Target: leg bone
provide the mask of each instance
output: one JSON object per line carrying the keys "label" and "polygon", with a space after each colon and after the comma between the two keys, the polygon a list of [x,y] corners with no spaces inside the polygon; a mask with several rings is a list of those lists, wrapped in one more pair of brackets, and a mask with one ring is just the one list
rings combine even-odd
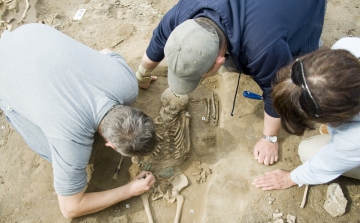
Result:
{"label": "leg bone", "polygon": [[142,194],[141,197],[145,210],[149,223],[153,223],[152,215],[151,212],[148,198],[149,198],[150,193],[148,192],[146,192]]}
{"label": "leg bone", "polygon": [[205,110],[205,115],[204,113],[205,121],[207,121],[208,107],[208,105],[207,98],[205,98],[203,99]]}
{"label": "leg bone", "polygon": [[211,99],[208,99],[208,105],[207,103],[208,107],[207,111],[208,109],[206,120],[208,123],[210,120],[210,113],[211,109],[210,105],[211,103]]}
{"label": "leg bone", "polygon": [[219,101],[216,101],[215,105],[216,111],[216,116],[215,120],[216,118],[216,124],[215,122],[216,126],[218,125],[219,117]]}
{"label": "leg bone", "polygon": [[177,201],[177,207],[176,214],[175,218],[174,223],[179,223],[182,209],[184,201],[184,196],[182,195],[177,195],[176,199]]}
{"label": "leg bone", "polygon": [[216,118],[216,113],[215,102],[214,93],[212,93],[212,112],[211,117],[214,121]]}
{"label": "leg bone", "polygon": [[300,206],[300,208],[304,208],[306,202],[307,192],[308,194],[309,185],[306,185],[306,187],[304,193],[302,202]]}

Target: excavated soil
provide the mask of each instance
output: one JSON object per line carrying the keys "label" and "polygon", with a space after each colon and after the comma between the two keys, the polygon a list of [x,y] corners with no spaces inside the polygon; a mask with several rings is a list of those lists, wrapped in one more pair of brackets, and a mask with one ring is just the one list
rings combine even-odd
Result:
{"label": "excavated soil", "polygon": [[[190,101],[186,110],[191,114],[190,128],[192,149],[190,157],[175,170],[183,173],[189,178],[189,186],[181,192],[185,198],[181,220],[182,223],[217,222],[273,222],[272,214],[278,209],[284,214],[283,220],[289,214],[296,216],[298,222],[360,222],[360,181],[344,177],[332,181],[339,183],[348,202],[345,215],[335,218],[331,217],[323,208],[328,184],[314,186],[310,186],[307,203],[304,209],[299,209],[305,187],[295,187],[285,190],[266,192],[251,186],[253,179],[277,168],[291,171],[301,164],[297,152],[297,146],[302,139],[318,134],[318,131],[307,131],[303,137],[292,136],[282,131],[279,137],[280,161],[270,167],[257,163],[252,154],[255,144],[262,135],[263,117],[263,102],[244,98],[241,93],[246,90],[261,94],[261,90],[250,77],[242,74],[233,117],[230,115],[239,74],[222,71],[219,75],[206,79],[202,85],[189,95]],[[65,0],[61,1],[49,0],[30,0],[30,8],[23,24],[42,21],[96,50],[108,48],[123,55],[135,72],[154,30],[164,14],[178,1],[172,0],[163,1],[157,0]],[[148,222],[140,197],[135,197],[121,202],[97,213],[74,219],[65,219],[61,214],[52,184],[53,176],[51,164],[32,151],[8,122],[1,111],[0,116],[0,191],[0,222],[85,222],[89,223],[102,222]],[[106,190],[126,184],[130,179],[129,168],[132,161],[128,158],[124,159],[119,176],[115,182],[112,178],[120,157],[114,150],[106,147],[100,136],[96,135],[92,157],[89,166],[89,181],[87,192]],[[329,47],[342,37],[349,35],[360,36],[360,0],[329,0],[322,38],[325,47]],[[167,65],[163,61],[153,72],[159,77],[148,90],[140,90],[138,99],[133,106],[139,108],[154,118],[158,116],[161,106],[160,95],[167,87]],[[162,200],[150,201],[151,209],[155,222],[162,223],[174,222],[176,203],[170,204]],[[220,102],[220,120],[218,126],[203,121],[204,109],[203,98],[211,98],[212,92]],[[25,8],[25,0],[18,0],[18,9],[2,14],[4,22],[15,17],[9,24],[16,28]],[[211,169],[212,173],[207,178],[206,182],[198,183],[192,173],[200,172],[196,166],[200,160],[202,169]],[[87,9],[81,21],[71,21],[78,9]],[[270,205],[267,197],[275,198],[274,203]],[[1,13],[5,4],[0,5]],[[2,25],[0,33],[4,30]]]}

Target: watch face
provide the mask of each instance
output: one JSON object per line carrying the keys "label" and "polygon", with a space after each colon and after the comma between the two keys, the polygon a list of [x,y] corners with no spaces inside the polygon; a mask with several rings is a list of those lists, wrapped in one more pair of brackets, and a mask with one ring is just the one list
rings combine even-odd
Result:
{"label": "watch face", "polygon": [[277,136],[273,136],[272,135],[271,140],[273,143],[277,142]]}

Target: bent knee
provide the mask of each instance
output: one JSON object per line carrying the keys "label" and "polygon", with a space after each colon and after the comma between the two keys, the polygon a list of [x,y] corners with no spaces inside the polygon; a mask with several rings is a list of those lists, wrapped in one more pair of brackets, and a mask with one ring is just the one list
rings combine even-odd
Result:
{"label": "bent knee", "polygon": [[325,145],[331,140],[331,136],[326,134],[324,135],[317,135],[306,139],[300,142],[298,149],[298,153],[300,157],[302,163],[306,162],[308,160],[313,156],[319,152],[321,148]]}

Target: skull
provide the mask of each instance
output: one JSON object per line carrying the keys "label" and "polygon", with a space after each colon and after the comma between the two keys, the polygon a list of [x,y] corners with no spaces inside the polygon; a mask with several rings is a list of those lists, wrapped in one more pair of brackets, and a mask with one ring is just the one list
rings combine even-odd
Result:
{"label": "skull", "polygon": [[180,111],[185,110],[186,107],[188,103],[189,99],[188,95],[178,95],[174,93],[169,89],[171,88],[167,88],[161,95],[162,107],[160,111],[160,114],[164,122],[170,122],[178,115]]}

